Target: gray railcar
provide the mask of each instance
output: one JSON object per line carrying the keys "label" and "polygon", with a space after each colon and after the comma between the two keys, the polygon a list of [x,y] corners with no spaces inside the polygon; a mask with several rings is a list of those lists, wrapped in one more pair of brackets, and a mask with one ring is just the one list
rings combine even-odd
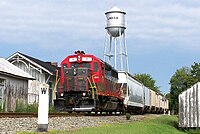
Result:
{"label": "gray railcar", "polygon": [[125,72],[119,71],[121,72],[118,72],[119,81],[117,82],[121,85],[121,89],[123,89],[123,94],[125,98],[124,103],[126,106],[128,111],[134,112],[141,113],[144,111],[144,88],[143,84],[142,84],[136,80],[129,74]]}

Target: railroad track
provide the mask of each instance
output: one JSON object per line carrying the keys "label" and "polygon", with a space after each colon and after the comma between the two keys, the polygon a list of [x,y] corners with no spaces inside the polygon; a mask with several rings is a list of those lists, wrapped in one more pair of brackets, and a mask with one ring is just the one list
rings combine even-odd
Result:
{"label": "railroad track", "polygon": [[[68,116],[72,117],[85,116],[120,116],[120,114],[90,114],[82,112],[78,113],[66,113],[62,112],[60,113],[56,112],[58,113],[54,112],[56,113],[49,113],[49,117],[51,118],[52,117],[70,117]],[[22,113],[18,112],[0,112],[0,118],[25,118],[38,117],[38,114],[36,113],[30,113],[20,112]]]}
{"label": "railroad track", "polygon": [[[27,118],[34,117],[38,117],[38,114],[36,113],[23,113],[25,112],[20,113],[16,112],[17,113],[13,112],[10,112],[6,113],[0,113],[0,118],[24,118],[29,117]],[[73,116],[83,116],[86,114],[82,113],[69,113],[71,114],[67,113],[49,113],[49,117],[58,117]]]}

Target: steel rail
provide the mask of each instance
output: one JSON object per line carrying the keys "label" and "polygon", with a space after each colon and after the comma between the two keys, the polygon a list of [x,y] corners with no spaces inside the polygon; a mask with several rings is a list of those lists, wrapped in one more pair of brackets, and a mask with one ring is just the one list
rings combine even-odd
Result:
{"label": "steel rail", "polygon": [[[4,112],[6,113],[2,112],[0,114],[0,118],[24,118],[29,117],[27,118],[34,117],[38,117],[38,114],[36,113],[32,113],[18,112]],[[69,113],[71,114],[67,113],[49,113],[49,117],[58,117],[73,116],[83,116],[86,114],[80,113]]]}
{"label": "steel rail", "polygon": [[[74,112],[70,113],[64,112],[57,112],[53,113],[49,113],[49,118],[54,117],[73,117],[88,116],[96,116],[94,117],[103,116],[119,116],[123,114],[102,114],[92,113],[90,114],[83,112],[78,113]],[[17,112],[0,112],[0,118],[34,118],[38,117],[38,114],[37,113],[33,113]]]}

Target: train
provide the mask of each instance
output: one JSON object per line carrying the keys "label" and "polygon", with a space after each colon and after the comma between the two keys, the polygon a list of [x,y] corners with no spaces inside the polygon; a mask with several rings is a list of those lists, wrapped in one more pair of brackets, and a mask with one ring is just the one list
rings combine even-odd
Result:
{"label": "train", "polygon": [[56,100],[54,100],[54,106],[56,111],[77,112],[103,112],[110,113],[115,112],[126,113],[126,112],[142,114],[146,112],[157,113],[161,113],[169,111],[169,102],[160,94],[146,87],[140,82],[127,72],[123,71],[118,71],[114,69],[111,65],[91,54],[86,54],[82,51],[77,51],[72,55],[67,56],[61,63],[61,69],[60,88],[57,94]]}

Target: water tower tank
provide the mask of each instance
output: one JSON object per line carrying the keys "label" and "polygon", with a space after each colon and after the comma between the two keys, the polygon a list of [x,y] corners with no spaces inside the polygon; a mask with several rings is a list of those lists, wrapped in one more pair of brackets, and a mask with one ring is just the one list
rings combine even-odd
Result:
{"label": "water tower tank", "polygon": [[125,15],[126,13],[118,8],[119,7],[113,7],[113,8],[106,12],[105,14],[107,19],[106,21],[106,25],[105,30],[106,28],[108,32],[111,36],[116,37],[117,37],[124,33],[124,29],[126,29],[125,24]]}

